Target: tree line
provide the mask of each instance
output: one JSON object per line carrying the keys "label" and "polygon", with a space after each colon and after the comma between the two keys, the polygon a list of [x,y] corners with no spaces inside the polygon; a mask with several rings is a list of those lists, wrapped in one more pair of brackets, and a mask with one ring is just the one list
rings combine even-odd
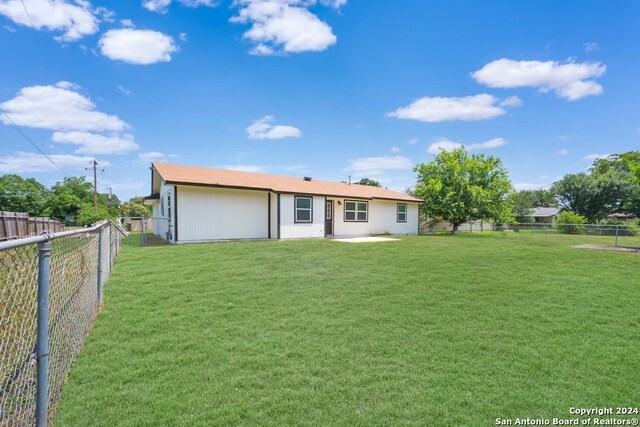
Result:
{"label": "tree line", "polygon": [[[534,206],[561,207],[570,213],[565,214],[566,221],[581,223],[595,223],[605,220],[611,213],[624,212],[640,218],[640,151],[631,151],[595,160],[588,172],[566,175],[547,189],[515,191],[500,158],[481,154],[470,154],[463,147],[450,151],[441,151],[432,162],[418,164],[414,169],[417,175],[416,186],[409,192],[425,201],[420,210],[433,222],[446,221],[452,224],[454,233],[463,222],[482,220],[496,223],[509,222],[529,222]],[[108,193],[98,193],[98,212],[93,208],[93,185],[83,177],[68,177],[48,188],[33,178],[23,178],[17,175],[0,175],[0,211],[28,212],[32,216],[47,216],[70,225],[86,225],[105,218],[123,216],[151,216],[151,208],[143,204],[143,197],[135,197],[122,204],[117,196],[113,194],[110,205]],[[380,186],[379,182],[368,178],[364,178],[354,184]]]}
{"label": "tree line", "polygon": [[587,173],[568,174],[546,189],[515,192],[506,169],[499,158],[482,154],[469,155],[463,147],[448,152],[443,150],[432,162],[419,164],[415,168],[417,183],[412,193],[426,202],[421,209],[431,223],[446,221],[452,224],[453,233],[463,223],[480,220],[497,223],[512,222],[529,222],[534,207],[562,207],[568,212],[563,216],[567,222],[584,223],[595,223],[605,220],[611,213],[624,212],[640,218],[640,151],[634,151],[611,155],[604,159],[595,160]]}
{"label": "tree line", "polygon": [[143,205],[143,197],[135,197],[124,203],[121,202],[117,195],[113,194],[110,202],[108,193],[97,193],[97,200],[98,210],[94,210],[93,197],[93,185],[84,176],[78,177],[68,177],[49,188],[33,178],[23,178],[14,174],[0,176],[0,211],[23,212],[35,217],[48,217],[62,222],[68,225],[88,225],[100,220],[122,216],[151,216],[151,210],[149,206]]}

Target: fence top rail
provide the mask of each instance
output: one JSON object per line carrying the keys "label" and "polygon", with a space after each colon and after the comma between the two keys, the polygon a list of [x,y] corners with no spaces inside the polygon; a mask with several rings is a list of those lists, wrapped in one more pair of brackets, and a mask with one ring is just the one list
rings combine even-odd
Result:
{"label": "fence top rail", "polygon": [[593,228],[612,229],[629,227],[633,227],[636,225],[632,223],[623,224],[625,223],[617,224],[575,224],[561,223],[558,222],[554,223],[502,223],[504,224],[496,223],[495,226],[498,227],[504,226],[526,228],[526,227],[539,228],[557,228],[558,226],[569,227],[580,227]]}
{"label": "fence top rail", "polygon": [[[53,240],[58,238],[80,234],[85,233],[94,232],[106,226],[112,222],[108,221],[103,221],[91,227],[77,229],[73,230],[54,233],[47,233],[35,236],[0,242],[0,251],[19,247]],[[121,227],[117,227],[120,232],[122,233]]]}

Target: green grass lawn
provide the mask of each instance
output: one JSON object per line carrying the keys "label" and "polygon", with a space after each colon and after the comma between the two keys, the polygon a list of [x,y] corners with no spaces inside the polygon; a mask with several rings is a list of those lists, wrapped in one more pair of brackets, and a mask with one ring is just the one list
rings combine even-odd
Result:
{"label": "green grass lawn", "polygon": [[105,305],[67,381],[55,420],[56,426],[337,425],[494,425],[497,417],[569,417],[569,407],[640,406],[640,255],[575,249],[570,246],[581,242],[580,235],[546,241],[526,234],[488,234],[406,237],[396,242],[352,244],[329,241],[249,242],[137,248],[138,236],[127,240],[105,290]]}

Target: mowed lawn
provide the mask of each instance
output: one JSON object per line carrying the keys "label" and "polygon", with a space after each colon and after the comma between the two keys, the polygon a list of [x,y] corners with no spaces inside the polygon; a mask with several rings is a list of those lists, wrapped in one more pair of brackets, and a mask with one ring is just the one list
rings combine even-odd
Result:
{"label": "mowed lawn", "polygon": [[582,250],[571,247],[581,236],[548,241],[523,234],[489,234],[405,237],[395,242],[350,244],[331,241],[245,242],[139,248],[137,237],[128,238],[105,290],[105,305],[67,381],[55,419],[55,426],[364,425],[494,425],[497,417],[569,417],[570,407],[637,406],[640,401],[640,254]]}

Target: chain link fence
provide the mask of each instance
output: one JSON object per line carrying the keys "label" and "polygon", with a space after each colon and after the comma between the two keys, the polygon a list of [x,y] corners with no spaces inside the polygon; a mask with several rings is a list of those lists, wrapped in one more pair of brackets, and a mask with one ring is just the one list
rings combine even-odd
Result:
{"label": "chain link fence", "polygon": [[38,236],[0,243],[0,426],[46,425],[55,411],[65,379],[100,309],[104,284],[110,275],[120,247],[121,239],[126,233],[120,226],[108,221],[89,228]]}
{"label": "chain link fence", "polygon": [[577,245],[584,244],[588,245],[607,246],[633,248],[640,248],[640,227],[632,223],[626,224],[615,224],[611,225],[603,224],[562,224],[540,223],[520,223],[518,224],[497,224],[493,226],[494,232],[501,232],[517,234],[523,238],[528,238],[549,241],[565,241],[569,243]]}
{"label": "chain link fence", "polygon": [[152,218],[146,218],[145,226],[143,227],[140,238],[140,242],[141,246],[156,246],[168,244],[173,238],[172,234],[173,226],[168,218],[159,218],[156,217]]}

